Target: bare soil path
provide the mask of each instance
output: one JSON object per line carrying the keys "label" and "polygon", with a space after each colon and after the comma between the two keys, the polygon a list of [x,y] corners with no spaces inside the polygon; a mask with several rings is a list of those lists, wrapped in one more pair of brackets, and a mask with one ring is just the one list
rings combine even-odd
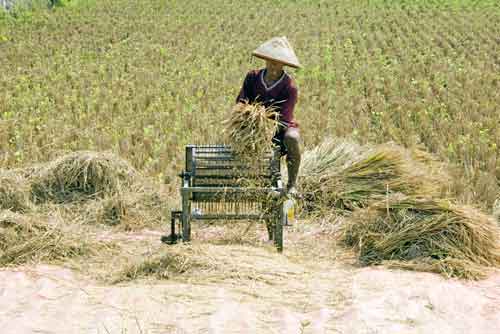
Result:
{"label": "bare soil path", "polygon": [[[434,274],[375,268],[362,268],[355,266],[352,258],[336,251],[330,239],[310,225],[287,231],[287,248],[284,254],[277,254],[271,245],[263,243],[263,230],[257,230],[256,237],[245,242],[237,242],[231,233],[212,226],[198,232],[191,248],[207,257],[207,261],[215,263],[212,270],[188,271],[165,280],[148,278],[117,284],[104,283],[92,277],[92,265],[83,272],[59,266],[38,265],[33,267],[22,267],[0,271],[0,329],[1,334],[42,333],[343,333],[354,334],[383,333],[500,334],[500,273],[495,273],[485,280],[474,282],[449,280]],[[130,244],[132,252],[140,252],[133,244],[149,245],[149,253],[165,247],[158,242],[160,231],[144,231],[122,237]],[[108,271],[116,271],[120,264],[107,263]],[[219,233],[221,237],[215,242],[206,242]]]}

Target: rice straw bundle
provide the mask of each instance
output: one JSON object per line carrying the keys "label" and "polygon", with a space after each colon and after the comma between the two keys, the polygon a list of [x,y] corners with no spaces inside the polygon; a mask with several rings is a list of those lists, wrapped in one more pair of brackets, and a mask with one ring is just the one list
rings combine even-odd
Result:
{"label": "rice straw bundle", "polygon": [[16,212],[24,212],[28,210],[30,206],[29,199],[29,186],[25,179],[18,174],[11,171],[0,170],[0,209],[7,209]]}
{"label": "rice straw bundle", "polygon": [[224,122],[226,127],[225,131],[228,141],[235,152],[243,158],[254,159],[263,156],[272,152],[272,139],[277,130],[280,123],[278,119],[279,114],[272,108],[267,108],[263,105],[259,103],[238,103],[233,108],[228,119]]}
{"label": "rice straw bundle", "polygon": [[343,168],[357,159],[370,148],[368,146],[364,147],[352,141],[338,138],[328,138],[312,149],[304,152],[301,163],[301,178],[306,179],[314,179],[318,178],[334,169]]}
{"label": "rice straw bundle", "polygon": [[344,212],[367,206],[370,202],[384,197],[391,193],[399,193],[414,194],[419,193],[434,195],[440,192],[441,184],[435,180],[422,163],[412,160],[405,150],[393,144],[379,145],[375,147],[361,146],[353,142],[340,139],[328,139],[312,150],[304,153],[299,183],[306,202],[304,207],[310,211],[318,211],[323,212],[329,210]]}
{"label": "rice straw bundle", "polygon": [[0,266],[23,264],[29,261],[41,261],[50,262],[82,255],[92,254],[102,248],[100,243],[89,243],[82,234],[77,233],[74,229],[66,232],[61,229],[58,224],[52,224],[35,219],[29,216],[18,214],[8,210],[0,211]]}
{"label": "rice straw bundle", "polygon": [[33,176],[32,191],[34,198],[38,201],[53,200],[57,202],[65,202],[77,200],[90,197],[102,197],[106,195],[112,195],[118,192],[124,185],[128,186],[132,184],[137,173],[128,163],[115,155],[108,153],[102,153],[86,151],[79,151],[61,157],[43,167]]}
{"label": "rice straw bundle", "polygon": [[489,267],[500,267],[500,230],[492,218],[470,207],[456,205],[444,200],[437,200],[420,197],[400,196],[387,197],[386,200],[374,203],[367,208],[356,212],[345,224],[342,228],[341,238],[347,245],[355,248],[359,253],[359,260],[365,264],[373,264],[386,263],[394,267],[425,271],[439,272],[446,276],[476,279],[483,277]]}

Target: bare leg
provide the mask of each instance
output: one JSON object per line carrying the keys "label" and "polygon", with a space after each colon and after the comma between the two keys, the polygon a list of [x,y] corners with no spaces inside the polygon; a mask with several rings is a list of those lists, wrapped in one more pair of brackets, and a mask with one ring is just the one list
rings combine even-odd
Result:
{"label": "bare leg", "polygon": [[301,159],[300,140],[300,136],[298,128],[288,128],[285,133],[284,138],[284,144],[287,150],[286,160],[287,162],[288,176],[288,180],[287,191],[288,191],[296,186],[297,179],[300,166]]}

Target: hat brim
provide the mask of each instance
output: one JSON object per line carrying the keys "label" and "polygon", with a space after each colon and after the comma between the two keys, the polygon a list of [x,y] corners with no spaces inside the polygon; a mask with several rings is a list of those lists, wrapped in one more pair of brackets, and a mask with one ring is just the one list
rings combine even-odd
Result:
{"label": "hat brim", "polygon": [[296,64],[285,61],[281,59],[277,59],[272,57],[262,55],[258,53],[254,52],[252,52],[252,55],[258,58],[265,60],[270,60],[282,63],[282,64],[295,68],[299,68],[303,67],[299,64],[298,63]]}

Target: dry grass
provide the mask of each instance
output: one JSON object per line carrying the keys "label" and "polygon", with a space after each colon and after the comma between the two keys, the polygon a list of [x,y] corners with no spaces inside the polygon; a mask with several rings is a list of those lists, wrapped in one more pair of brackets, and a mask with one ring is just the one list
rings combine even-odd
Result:
{"label": "dry grass", "polygon": [[[30,166],[21,170],[11,171],[0,171],[0,208],[13,211],[24,212],[30,209],[48,216],[58,213],[68,223],[87,225],[99,224],[108,225],[119,225],[121,229],[130,230],[136,230],[146,227],[157,226],[164,223],[167,199],[160,187],[134,170],[127,162],[112,154],[86,151],[82,152],[77,151],[63,156],[51,162]],[[34,204],[29,201],[30,189],[34,200]]]}
{"label": "dry grass", "polygon": [[78,219],[84,224],[101,224],[111,226],[118,226],[122,229],[128,231],[142,229],[146,227],[160,226],[166,222],[166,199],[162,197],[157,189],[149,189],[149,192],[135,188],[138,192],[129,191],[111,196],[101,199],[90,201],[83,205],[76,205],[75,209],[78,210]]}
{"label": "dry grass", "polygon": [[86,234],[74,226],[70,229],[55,218],[49,218],[30,216],[15,213],[8,210],[0,211],[0,266],[18,265],[29,262],[44,262],[48,263],[57,262],[67,259],[83,256],[90,256],[102,251],[106,248],[104,243],[91,240]]}
{"label": "dry grass", "polygon": [[14,212],[23,212],[28,211],[30,207],[29,194],[29,186],[24,178],[20,175],[12,171],[5,171],[0,168],[0,209],[6,210],[10,210]]}
{"label": "dry grass", "polygon": [[206,243],[196,243],[192,244],[182,244],[167,247],[163,245],[162,249],[146,257],[137,258],[124,265],[121,269],[111,276],[109,280],[114,283],[144,278],[163,279],[181,278],[183,282],[198,283],[229,281],[239,284],[250,281],[258,282],[269,285],[277,285],[293,276],[301,276],[304,272],[303,266],[291,263],[287,259],[265,249],[240,245],[217,245]]}
{"label": "dry grass", "polygon": [[45,214],[50,214],[54,212],[58,212],[64,221],[73,224],[88,226],[106,226],[113,227],[118,230],[131,231],[139,230],[149,227],[157,227],[165,224],[168,210],[170,206],[169,197],[161,190],[159,186],[153,184],[147,179],[138,179],[136,183],[129,188],[115,194],[105,196],[101,198],[81,198],[77,201],[73,201],[68,203],[57,203],[49,202],[36,204],[36,210]]}
{"label": "dry grass", "polygon": [[471,207],[456,205],[447,201],[405,196],[395,196],[373,204],[366,209],[357,211],[343,226],[341,236],[345,244],[356,249],[359,253],[359,260],[365,264],[377,264],[389,261],[389,266],[420,270],[438,272],[446,276],[473,279],[484,277],[490,267],[500,267],[500,229],[492,218]]}
{"label": "dry grass", "polygon": [[[0,175],[0,191],[1,209],[10,209],[0,211],[0,266],[17,265],[29,262],[57,263],[71,261],[77,264],[81,259],[96,256],[109,257],[107,250],[115,246],[111,243],[105,243],[99,240],[90,229],[95,229],[92,224],[118,225],[121,229],[132,230],[149,226],[157,226],[163,222],[165,199],[161,196],[159,188],[146,179],[141,177],[128,163],[111,154],[85,151],[68,154],[48,163],[31,166],[19,171],[2,171]],[[30,189],[36,200],[31,204],[29,200]],[[29,208],[31,213],[25,215],[16,212],[26,212]]]}
{"label": "dry grass", "polygon": [[267,108],[259,103],[247,104],[249,103],[237,103],[233,108],[228,118],[225,122],[225,127],[226,140],[237,154],[244,158],[253,160],[257,157],[262,157],[272,152],[272,139],[279,126],[278,115],[272,108]]}
{"label": "dry grass", "polygon": [[175,276],[189,272],[194,269],[209,268],[208,258],[204,258],[200,253],[198,249],[189,245],[179,245],[179,247],[170,247],[162,250],[158,253],[144,258],[136,259],[131,263],[126,264],[122,269],[112,275],[110,279],[111,283],[116,283],[143,278],[169,279]]}
{"label": "dry grass", "polygon": [[110,153],[106,153],[86,151],[77,151],[59,158],[41,167],[38,171],[32,178],[32,192],[35,202],[41,202],[49,200],[61,203],[90,198],[102,197],[116,194],[120,192],[124,186],[129,186],[133,183],[137,173],[127,162]]}
{"label": "dry grass", "polygon": [[164,222],[165,204],[167,200],[156,184],[145,178],[124,160],[115,155],[108,153],[85,151],[78,151],[63,156],[53,161],[35,166],[26,173],[31,184],[31,191],[39,210],[49,213],[54,210],[59,210],[63,213],[65,220],[76,222],[80,224],[92,224],[117,225],[126,230],[134,230],[150,226],[156,226]]}

